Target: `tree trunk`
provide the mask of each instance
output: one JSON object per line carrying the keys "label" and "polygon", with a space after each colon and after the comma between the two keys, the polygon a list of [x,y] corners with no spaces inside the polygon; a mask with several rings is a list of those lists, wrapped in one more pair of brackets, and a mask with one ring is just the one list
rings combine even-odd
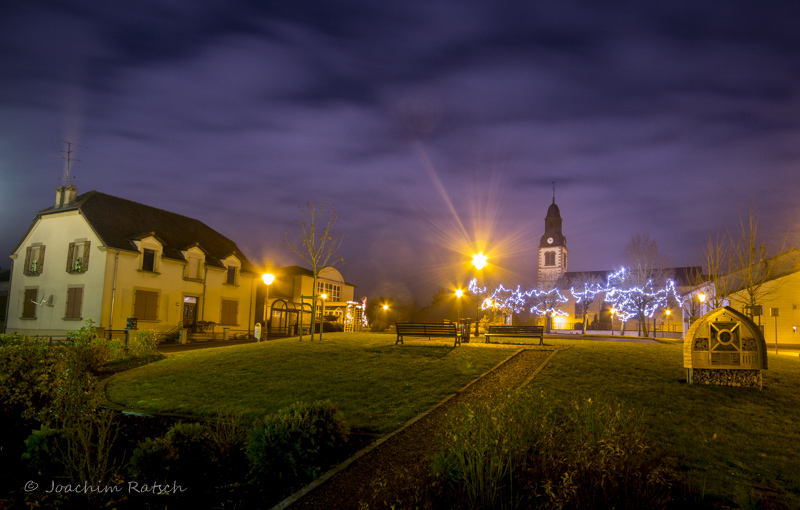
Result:
{"label": "tree trunk", "polygon": [[[310,333],[311,341],[313,341],[316,328],[316,312],[317,298],[316,300],[317,292],[317,277],[318,277],[316,268],[315,266],[314,271],[312,294],[311,330]],[[321,340],[321,334],[320,337]]]}

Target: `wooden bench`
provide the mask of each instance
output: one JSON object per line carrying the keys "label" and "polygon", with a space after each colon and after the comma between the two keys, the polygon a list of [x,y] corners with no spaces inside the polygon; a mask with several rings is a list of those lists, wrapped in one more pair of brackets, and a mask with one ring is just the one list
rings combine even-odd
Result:
{"label": "wooden bench", "polygon": [[490,325],[488,331],[485,335],[486,342],[489,343],[491,337],[514,337],[518,338],[525,337],[537,337],[541,340],[539,345],[543,345],[544,326],[518,326],[496,325]]}
{"label": "wooden bench", "polygon": [[403,337],[408,336],[426,337],[430,339],[433,337],[450,337],[455,339],[454,347],[461,345],[461,335],[457,323],[395,323],[397,336],[396,344],[404,344]]}

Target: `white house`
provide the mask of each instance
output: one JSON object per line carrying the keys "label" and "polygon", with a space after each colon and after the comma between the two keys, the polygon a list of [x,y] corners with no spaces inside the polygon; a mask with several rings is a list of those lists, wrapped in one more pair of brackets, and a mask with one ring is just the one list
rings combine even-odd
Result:
{"label": "white house", "polygon": [[195,219],[95,191],[78,196],[75,186],[58,187],[54,206],[39,211],[25,234],[11,255],[12,265],[6,333],[60,336],[81,327],[88,318],[108,334],[121,334],[128,318],[138,318],[138,328],[167,332],[182,327],[193,328],[198,321],[212,322],[228,328],[237,334],[249,334],[254,320],[257,272],[234,242]]}

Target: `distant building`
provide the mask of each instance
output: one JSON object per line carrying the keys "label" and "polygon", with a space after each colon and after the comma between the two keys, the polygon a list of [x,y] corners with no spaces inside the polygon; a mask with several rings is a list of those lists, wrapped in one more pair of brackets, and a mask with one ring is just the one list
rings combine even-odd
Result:
{"label": "distant building", "polygon": [[[800,284],[800,250],[794,249],[758,263],[774,265],[774,272],[762,284],[762,298],[753,312],[753,320],[761,327],[768,349],[773,353],[775,348],[800,348]],[[729,275],[727,285],[732,290],[723,302],[724,306],[729,306],[747,315],[751,315],[744,305],[748,298],[740,271]],[[696,299],[700,291],[709,295],[715,292],[713,282],[706,282],[701,285],[687,290],[683,293],[683,299]],[[694,318],[684,313],[683,321],[685,332],[691,325],[691,320],[711,311],[710,301],[706,299],[704,304],[699,306]]]}
{"label": "distant building", "polygon": [[249,335],[255,320],[255,298],[258,273],[234,242],[195,219],[95,191],[78,196],[75,186],[58,187],[54,206],[39,211],[10,257],[13,261],[6,333],[62,336],[81,327],[86,319],[91,319],[104,333],[120,335],[128,318],[138,318],[138,328],[166,332],[184,327],[193,328],[198,321],[212,322],[230,329],[232,334]]}
{"label": "distant building", "polygon": [[[610,270],[598,271],[568,271],[568,250],[566,246],[566,238],[562,231],[562,218],[554,197],[546,215],[544,232],[540,239],[538,251],[538,266],[537,275],[538,287],[544,291],[557,286],[569,302],[561,304],[558,308],[568,313],[569,317],[556,317],[554,327],[558,329],[576,329],[583,319],[581,310],[575,299],[569,291],[570,286],[582,284],[582,278],[592,278],[599,283],[606,284],[608,276],[615,271]],[[588,329],[601,330],[610,330],[612,326],[612,304],[603,301],[603,295],[599,295],[592,303],[587,314]],[[687,290],[696,283],[697,276],[703,271],[700,266],[667,268],[658,270],[674,280],[678,294]],[[669,315],[662,313],[656,320],[660,330],[668,329],[674,331],[681,331],[679,303],[674,303]],[[638,329],[638,320],[628,320],[627,330]],[[617,320],[613,327],[620,328],[622,324]],[[517,320],[525,320],[522,316]]]}
{"label": "distant building", "polygon": [[[305,329],[310,327],[311,299],[303,299],[303,296],[310,297],[313,293],[313,271],[296,265],[275,269],[275,281],[269,286],[267,307],[264,308],[265,285],[259,287],[259,316],[262,323],[265,316],[269,318],[269,335],[273,337],[278,336],[290,336],[298,333],[302,313],[302,321]],[[361,318],[362,311],[360,302],[354,302],[354,290],[356,286],[346,282],[340,272],[332,267],[325,267],[320,271],[317,282],[317,295],[326,294],[323,317],[321,300],[317,308],[317,320],[321,317],[327,322],[340,324],[343,329],[357,327]]]}

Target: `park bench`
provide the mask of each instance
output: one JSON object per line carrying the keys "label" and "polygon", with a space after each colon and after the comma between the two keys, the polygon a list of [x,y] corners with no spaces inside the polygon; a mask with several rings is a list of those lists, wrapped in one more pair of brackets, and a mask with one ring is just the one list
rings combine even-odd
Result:
{"label": "park bench", "polygon": [[403,344],[403,337],[408,336],[427,337],[429,340],[433,337],[450,337],[455,339],[454,347],[461,345],[461,335],[459,330],[459,326],[455,323],[395,323],[397,336],[396,344]]}
{"label": "park bench", "polygon": [[525,337],[537,337],[541,340],[539,345],[543,345],[543,340],[544,326],[519,326],[497,325],[489,325],[488,331],[485,335],[486,343],[490,342],[491,337],[514,337],[518,338]]}

